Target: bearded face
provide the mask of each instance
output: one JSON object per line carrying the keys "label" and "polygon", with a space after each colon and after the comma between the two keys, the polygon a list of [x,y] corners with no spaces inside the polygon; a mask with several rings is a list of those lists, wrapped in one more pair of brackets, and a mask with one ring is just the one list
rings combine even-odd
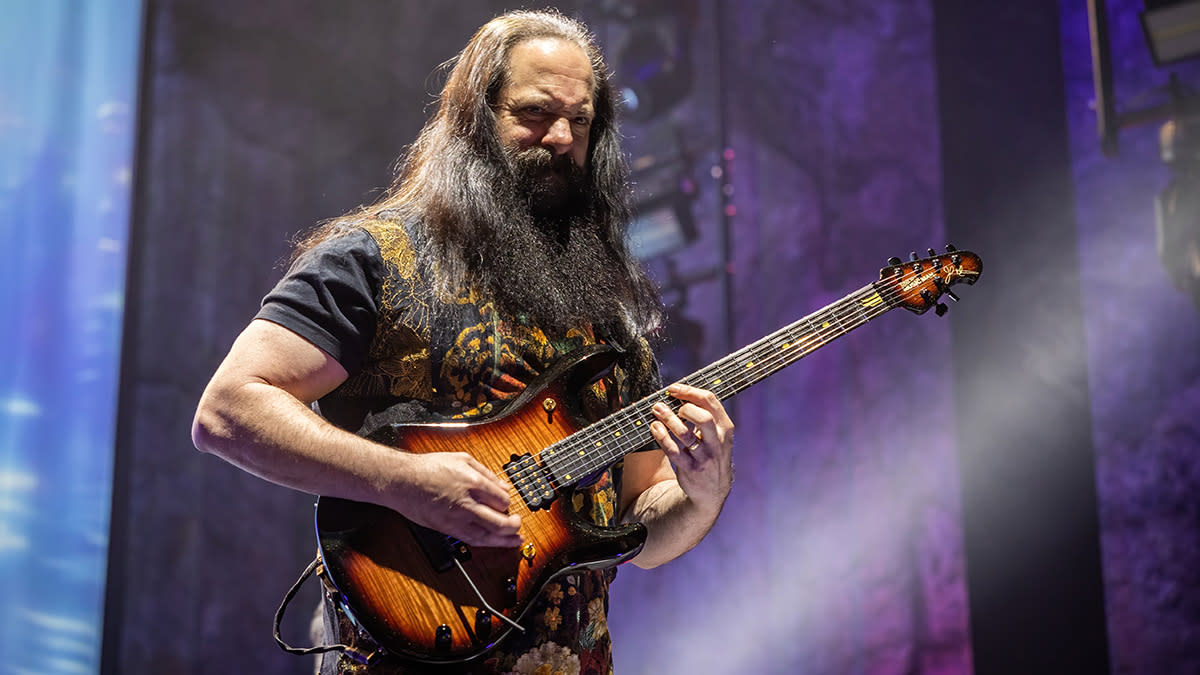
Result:
{"label": "bearded face", "polygon": [[611,143],[605,144],[606,169],[595,175],[589,168],[597,86],[591,63],[579,45],[555,38],[533,38],[511,48],[504,85],[489,104],[501,153],[481,152],[476,138],[455,135],[450,128],[438,141],[439,149],[426,159],[438,170],[430,192],[411,191],[414,215],[427,223],[433,246],[426,250],[424,263],[442,279],[448,293],[470,286],[492,301],[503,316],[529,322],[557,335],[573,328],[617,323],[653,314],[657,299],[651,284],[636,268],[618,237],[624,216],[623,174],[614,170]]}

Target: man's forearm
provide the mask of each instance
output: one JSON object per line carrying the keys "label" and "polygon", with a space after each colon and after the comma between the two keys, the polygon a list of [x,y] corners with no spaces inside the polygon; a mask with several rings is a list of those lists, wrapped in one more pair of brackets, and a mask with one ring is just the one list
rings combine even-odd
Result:
{"label": "man's forearm", "polygon": [[698,503],[687,496],[676,480],[666,480],[648,487],[636,500],[625,517],[625,521],[639,521],[645,524],[648,530],[648,538],[643,550],[631,561],[639,567],[649,569],[673,560],[697,545],[710,530],[720,513],[723,502],[709,505]]}
{"label": "man's forearm", "polygon": [[476,546],[520,546],[520,517],[506,513],[510,501],[506,484],[466,453],[444,452],[417,454],[368,441],[325,422],[291,394],[270,385],[257,382],[207,394],[198,409],[193,435],[197,448],[213,453],[266,480],[309,493],[383,505],[424,526],[434,528]]}
{"label": "man's forearm", "polygon": [[274,483],[312,494],[335,496],[362,501],[380,502],[387,491],[386,476],[392,472],[379,471],[381,463],[404,462],[403,453],[368,441],[331,425],[290,394],[266,383],[244,383],[224,390],[207,392],[198,409],[193,429],[193,441],[198,449],[215,454],[249,472]]}

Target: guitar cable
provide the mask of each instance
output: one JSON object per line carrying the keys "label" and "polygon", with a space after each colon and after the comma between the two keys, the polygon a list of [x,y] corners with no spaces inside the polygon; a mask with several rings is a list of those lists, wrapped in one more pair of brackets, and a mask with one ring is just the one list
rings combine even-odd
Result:
{"label": "guitar cable", "polygon": [[459,561],[457,557],[451,557],[454,563],[477,597],[482,607],[488,611],[493,615],[497,616],[521,632],[525,632],[525,628],[492,607],[487,602]]}
{"label": "guitar cable", "polygon": [[281,636],[281,624],[286,608],[304,583],[320,565],[321,561],[319,555],[309,564],[302,574],[285,595],[282,602],[275,615],[273,634],[276,642],[286,652],[297,655],[309,655],[335,651],[339,651],[355,656],[358,652],[349,645],[341,644],[330,644],[304,648],[293,647],[284,642]]}

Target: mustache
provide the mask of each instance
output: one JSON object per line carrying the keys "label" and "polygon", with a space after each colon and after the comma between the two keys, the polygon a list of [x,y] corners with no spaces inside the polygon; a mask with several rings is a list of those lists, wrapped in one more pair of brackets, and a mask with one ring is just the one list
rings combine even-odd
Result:
{"label": "mustache", "polygon": [[569,153],[565,153],[557,155],[547,148],[539,146],[518,150],[506,150],[510,165],[517,175],[523,174],[528,175],[532,172],[549,171],[565,175],[577,174],[583,172],[583,168],[576,165]]}

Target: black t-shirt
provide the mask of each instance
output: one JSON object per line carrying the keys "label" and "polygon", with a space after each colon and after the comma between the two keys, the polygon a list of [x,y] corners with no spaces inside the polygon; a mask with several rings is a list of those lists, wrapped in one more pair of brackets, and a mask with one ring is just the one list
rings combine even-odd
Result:
{"label": "black t-shirt", "polygon": [[366,231],[356,230],[347,234],[327,240],[301,256],[293,265],[287,274],[266,296],[256,317],[274,322],[292,331],[328,353],[350,373],[355,373],[361,368],[375,334],[384,266],[378,245]]}

